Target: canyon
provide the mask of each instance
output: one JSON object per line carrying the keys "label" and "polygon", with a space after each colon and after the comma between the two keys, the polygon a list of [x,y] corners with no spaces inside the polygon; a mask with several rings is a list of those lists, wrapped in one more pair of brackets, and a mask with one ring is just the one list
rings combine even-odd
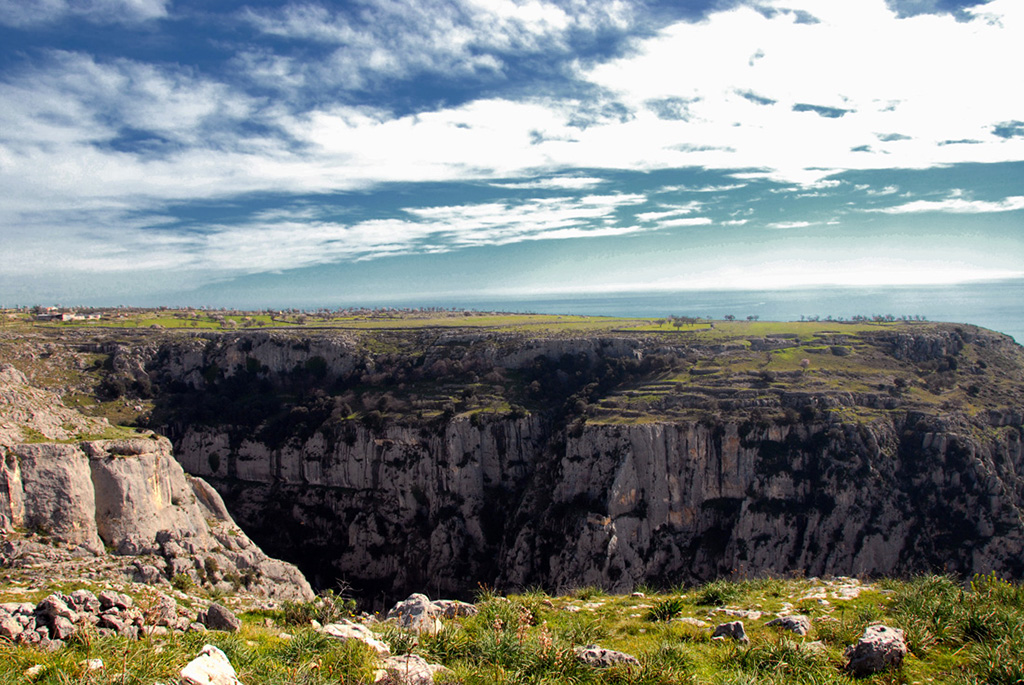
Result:
{"label": "canyon", "polygon": [[[1024,351],[1009,338],[976,327],[947,324],[792,324],[770,328],[721,323],[698,331],[669,333],[620,330],[535,332],[512,329],[212,332],[137,331],[129,335],[66,333],[32,342],[86,368],[89,391],[139,408],[137,423],[168,438],[184,471],[211,484],[243,531],[268,554],[296,564],[317,588],[343,587],[381,607],[413,591],[464,597],[481,584],[507,590],[538,586],[557,592],[591,584],[615,591],[765,574],[895,576],[935,571],[964,576],[992,571],[1011,578],[1024,578],[1024,455],[1021,448],[1024,383]],[[31,445],[8,452],[25,463]]]}

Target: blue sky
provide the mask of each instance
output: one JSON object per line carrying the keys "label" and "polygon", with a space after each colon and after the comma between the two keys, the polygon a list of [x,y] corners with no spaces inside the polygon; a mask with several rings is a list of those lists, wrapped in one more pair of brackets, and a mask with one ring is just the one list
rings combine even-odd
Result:
{"label": "blue sky", "polygon": [[460,295],[523,296],[585,292],[951,283],[1024,277],[1024,97],[1017,72],[1024,61],[1024,4],[1017,0],[698,0],[683,3],[652,0],[362,0],[358,2],[145,0],[0,0],[0,240],[5,258],[0,278],[1,303],[291,305],[439,299]]}

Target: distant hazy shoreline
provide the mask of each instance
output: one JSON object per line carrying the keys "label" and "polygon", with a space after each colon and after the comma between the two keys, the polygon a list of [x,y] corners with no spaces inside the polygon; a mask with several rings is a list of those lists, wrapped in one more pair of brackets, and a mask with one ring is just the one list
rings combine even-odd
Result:
{"label": "distant hazy shoreline", "polygon": [[752,315],[765,320],[799,320],[801,316],[840,317],[847,319],[857,315],[925,316],[928,320],[970,323],[1010,335],[1019,342],[1024,341],[1024,278],[941,286],[886,286],[856,287],[834,286],[780,290],[661,291],[593,294],[589,293],[531,296],[455,295],[436,297],[423,301],[413,298],[376,303],[396,306],[437,306],[552,314],[627,316],[665,316],[671,314],[719,318],[730,314],[742,319]]}

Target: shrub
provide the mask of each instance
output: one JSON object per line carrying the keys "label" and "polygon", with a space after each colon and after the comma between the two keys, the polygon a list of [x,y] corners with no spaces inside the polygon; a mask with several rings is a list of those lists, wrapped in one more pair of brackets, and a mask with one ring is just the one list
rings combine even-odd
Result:
{"label": "shrub", "polygon": [[695,600],[698,605],[705,606],[721,606],[734,599],[739,595],[739,589],[736,584],[725,580],[716,580],[707,584],[700,589],[697,594]]}
{"label": "shrub", "polygon": [[307,625],[314,620],[322,624],[332,623],[352,615],[356,609],[355,601],[344,597],[329,590],[313,600],[305,602],[299,602],[288,600],[282,603],[282,620],[286,623],[294,625]]}
{"label": "shrub", "polygon": [[681,598],[673,597],[660,601],[648,610],[646,616],[647,620],[652,621],[668,621],[683,611],[685,604]]}

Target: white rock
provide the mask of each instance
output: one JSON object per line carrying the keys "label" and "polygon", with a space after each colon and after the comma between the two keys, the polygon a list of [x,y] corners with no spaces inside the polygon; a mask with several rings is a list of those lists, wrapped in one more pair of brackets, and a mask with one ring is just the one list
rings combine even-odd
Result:
{"label": "white rock", "polygon": [[387,619],[395,621],[400,628],[419,633],[436,634],[442,627],[441,621],[433,615],[434,608],[432,602],[424,595],[416,593],[395,605],[387,615]]}
{"label": "white rock", "polygon": [[366,626],[344,619],[342,621],[324,626],[317,631],[343,641],[354,639],[370,646],[381,658],[390,656],[390,646],[385,642],[381,640]]}
{"label": "white rock", "polygon": [[445,667],[427,662],[422,657],[415,655],[404,655],[387,658],[383,664],[383,668],[378,671],[374,682],[401,685],[431,685],[434,681],[435,674],[446,671]]}
{"label": "white rock", "polygon": [[236,676],[236,672],[225,654],[215,646],[207,644],[203,647],[198,656],[181,670],[180,675],[184,683],[188,685],[242,685]]}

